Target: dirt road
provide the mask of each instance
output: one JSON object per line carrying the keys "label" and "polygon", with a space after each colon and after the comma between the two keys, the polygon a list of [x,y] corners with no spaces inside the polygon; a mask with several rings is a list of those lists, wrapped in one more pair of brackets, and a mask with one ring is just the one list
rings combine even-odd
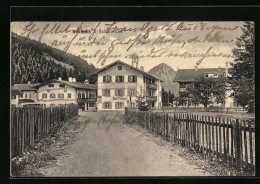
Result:
{"label": "dirt road", "polygon": [[[180,152],[174,148],[160,137],[158,137],[139,127],[122,123],[124,120],[122,114],[110,113],[86,112],[81,112],[78,120],[81,124],[81,130],[70,144],[67,145],[62,155],[58,156],[56,162],[40,169],[44,176],[57,177],[74,177],[103,176],[210,176],[211,174],[194,165],[186,158],[181,156]],[[108,117],[104,118],[105,114]]]}

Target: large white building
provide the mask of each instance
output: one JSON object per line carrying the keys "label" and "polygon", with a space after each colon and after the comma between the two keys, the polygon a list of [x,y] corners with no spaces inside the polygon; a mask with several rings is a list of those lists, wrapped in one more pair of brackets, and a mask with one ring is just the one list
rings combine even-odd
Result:
{"label": "large white building", "polygon": [[121,61],[116,61],[104,67],[91,75],[97,75],[97,107],[98,111],[117,110],[124,110],[125,107],[137,107],[139,101],[144,101],[149,103],[150,107],[160,109],[162,105],[162,90],[161,81],[155,77],[145,72],[144,71],[143,67],[138,68],[138,64],[134,66],[129,65]]}
{"label": "large white building", "polygon": [[69,77],[68,81],[62,80],[61,78],[52,80],[44,83],[36,84],[15,84],[12,88],[12,93],[11,104],[14,106],[35,105],[39,105],[45,107],[51,107],[73,103],[74,104],[78,104],[80,109],[87,111],[96,111],[96,85],[92,84],[88,84],[88,82],[83,83],[79,82],[76,82],[76,78]]}

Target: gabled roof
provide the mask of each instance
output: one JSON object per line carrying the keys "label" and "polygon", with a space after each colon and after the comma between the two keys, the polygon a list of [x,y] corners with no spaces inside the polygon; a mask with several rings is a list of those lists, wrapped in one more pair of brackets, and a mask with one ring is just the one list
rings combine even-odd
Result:
{"label": "gabled roof", "polygon": [[92,75],[96,75],[102,72],[115,65],[118,64],[124,65],[143,74],[155,79],[159,80],[159,79],[152,75],[146,72],[144,72],[144,71],[137,68],[133,66],[118,60],[102,68],[91,74]]}
{"label": "gabled roof", "polygon": [[174,82],[192,82],[199,78],[200,77],[204,76],[204,74],[211,73],[225,73],[226,69],[224,68],[202,68],[195,71],[195,69],[180,69],[178,70],[176,75],[173,81]]}
{"label": "gabled roof", "polygon": [[34,87],[40,84],[38,83],[34,83],[36,84],[14,84],[11,88],[11,90],[16,90],[21,92],[22,91],[34,91],[38,90],[34,88]]}
{"label": "gabled roof", "polygon": [[48,81],[47,82],[36,85],[35,88],[37,88],[48,84],[53,82],[57,82],[62,83],[75,88],[78,89],[91,89],[96,90],[97,88],[98,87],[94,84],[85,84],[81,82],[71,82],[63,80],[59,80],[55,79],[54,80]]}

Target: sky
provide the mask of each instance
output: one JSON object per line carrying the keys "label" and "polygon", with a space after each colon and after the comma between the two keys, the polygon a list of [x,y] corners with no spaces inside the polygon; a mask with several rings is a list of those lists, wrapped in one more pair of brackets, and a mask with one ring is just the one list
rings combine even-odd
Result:
{"label": "sky", "polygon": [[139,66],[144,66],[144,70],[147,71],[161,63],[165,63],[170,66],[175,70],[182,69],[194,68],[197,63],[199,68],[225,67],[225,62],[231,62],[235,59],[232,53],[232,49],[236,47],[236,38],[242,34],[241,28],[244,22],[233,21],[235,22],[184,22],[172,21],[170,22],[11,22],[11,31],[21,35],[41,42],[64,51],[81,57],[98,68],[105,66],[117,60],[132,64],[132,55],[139,56]]}

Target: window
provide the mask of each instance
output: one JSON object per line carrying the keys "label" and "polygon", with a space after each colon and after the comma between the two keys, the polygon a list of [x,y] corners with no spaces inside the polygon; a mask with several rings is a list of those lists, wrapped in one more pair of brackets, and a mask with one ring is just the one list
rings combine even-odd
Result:
{"label": "window", "polygon": [[124,89],[115,89],[115,96],[124,96]]}
{"label": "window", "polygon": [[50,104],[50,107],[55,107],[55,104]]}
{"label": "window", "polygon": [[21,93],[20,97],[23,98],[23,93]]}
{"label": "window", "polygon": [[220,76],[218,77],[222,77],[226,76],[222,73],[218,75]]}
{"label": "window", "polygon": [[136,96],[136,89],[128,89],[128,96]]}
{"label": "window", "polygon": [[25,94],[25,98],[27,98],[27,94]]}
{"label": "window", "polygon": [[96,98],[96,92],[94,91],[89,91],[89,98]]}
{"label": "window", "polygon": [[89,103],[89,107],[95,107],[95,104],[93,103]]}
{"label": "window", "polygon": [[118,66],[118,70],[122,70],[122,66]]}
{"label": "window", "polygon": [[64,98],[64,94],[60,93],[59,95],[58,93],[58,98]]}
{"label": "window", "polygon": [[184,83],[179,83],[179,88],[185,88],[186,86],[186,84]]}
{"label": "window", "polygon": [[54,87],[54,84],[49,84],[48,87]]}
{"label": "window", "polygon": [[78,97],[79,98],[81,98],[81,94],[79,92]]}
{"label": "window", "polygon": [[218,75],[219,74],[214,74],[214,77],[217,77]]}
{"label": "window", "polygon": [[68,93],[68,98],[71,98],[71,93]]}
{"label": "window", "polygon": [[143,81],[145,84],[146,80],[146,77],[144,75],[143,77]]}
{"label": "window", "polygon": [[42,96],[43,100],[45,98],[47,98],[47,94],[45,93],[43,93]]}
{"label": "window", "polygon": [[208,74],[204,74],[204,77],[209,77],[209,75]]}
{"label": "window", "polygon": [[120,109],[124,108],[124,106],[123,102],[116,102],[115,105],[115,109]]}
{"label": "window", "polygon": [[50,98],[55,98],[57,96],[53,93],[51,93],[50,96]]}
{"label": "window", "polygon": [[116,76],[116,82],[124,82],[124,76]]}
{"label": "window", "polygon": [[132,75],[128,76],[128,82],[137,82],[137,76],[135,75]]}
{"label": "window", "polygon": [[102,95],[108,97],[110,96],[110,89],[105,89],[102,91]]}
{"label": "window", "polygon": [[31,99],[31,94],[29,94],[29,98]]}
{"label": "window", "polygon": [[65,84],[59,84],[59,87],[65,87]]}
{"label": "window", "polygon": [[84,99],[85,98],[85,94],[82,94],[82,98]]}
{"label": "window", "polygon": [[131,102],[131,107],[135,107],[135,103]]}
{"label": "window", "polygon": [[106,83],[110,83],[111,81],[111,76],[109,75],[105,76],[103,76],[103,82]]}
{"label": "window", "polygon": [[112,107],[112,103],[110,102],[104,102],[103,105],[103,109],[111,109]]}

